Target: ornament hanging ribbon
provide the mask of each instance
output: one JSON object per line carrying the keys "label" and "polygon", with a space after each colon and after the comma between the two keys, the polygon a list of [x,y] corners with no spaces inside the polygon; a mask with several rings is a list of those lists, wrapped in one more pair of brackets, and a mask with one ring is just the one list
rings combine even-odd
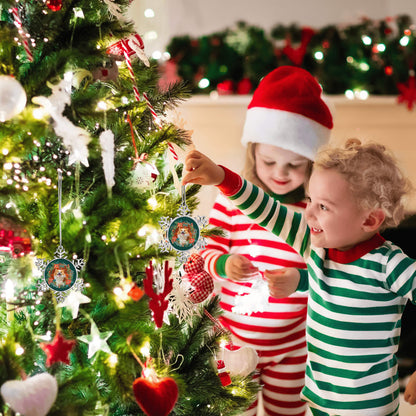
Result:
{"label": "ornament hanging ribbon", "polygon": [[27,56],[28,60],[33,63],[33,55],[31,51],[31,49],[29,45],[28,38],[30,37],[23,28],[22,22],[19,15],[18,10],[16,7],[9,10],[12,14],[14,19],[14,23],[18,30],[19,35]]}
{"label": "ornament hanging ribbon", "polygon": [[84,286],[83,279],[78,279],[78,274],[85,265],[84,259],[80,258],[76,258],[72,260],[67,259],[67,254],[62,244],[62,173],[59,169],[58,174],[58,195],[59,217],[59,245],[56,250],[54,258],[50,261],[43,259],[35,259],[35,265],[41,270],[43,277],[38,286],[41,291],[45,291],[49,289],[53,291],[58,301],[62,303],[68,294],[70,289],[81,292]]}

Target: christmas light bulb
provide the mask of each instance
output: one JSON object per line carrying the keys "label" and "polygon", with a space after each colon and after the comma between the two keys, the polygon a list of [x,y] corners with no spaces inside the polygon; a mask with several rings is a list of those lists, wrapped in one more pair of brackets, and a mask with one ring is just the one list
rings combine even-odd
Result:
{"label": "christmas light bulb", "polygon": [[17,356],[23,355],[25,351],[23,347],[22,347],[18,344],[16,344],[16,348],[15,353]]}
{"label": "christmas light bulb", "polygon": [[324,56],[322,52],[320,51],[316,51],[318,52],[315,52],[314,56],[316,60],[320,61],[323,60]]}
{"label": "christmas light bulb", "polygon": [[210,85],[210,81],[206,78],[203,78],[199,81],[198,86],[198,87],[202,89],[206,88]]}
{"label": "christmas light bulb", "polygon": [[107,360],[110,368],[115,368],[118,362],[118,356],[116,355],[117,354],[111,353]]}
{"label": "christmas light bulb", "polygon": [[356,97],[355,96],[354,92],[350,89],[349,89],[344,92],[346,93],[344,93],[347,99],[352,100]]}
{"label": "christmas light bulb", "polygon": [[407,46],[410,40],[408,36],[403,36],[399,41],[400,45],[404,47],[405,46]]}
{"label": "christmas light bulb", "polygon": [[366,45],[370,45],[372,44],[372,40],[369,36],[365,35],[364,34],[361,38],[363,43]]}
{"label": "christmas light bulb", "polygon": [[150,344],[147,340],[146,343],[141,347],[140,352],[144,357],[150,357]]}

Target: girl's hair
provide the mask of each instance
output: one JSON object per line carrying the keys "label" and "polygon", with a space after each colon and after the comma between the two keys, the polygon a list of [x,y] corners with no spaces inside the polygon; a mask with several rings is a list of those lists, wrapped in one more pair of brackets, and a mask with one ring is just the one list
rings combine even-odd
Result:
{"label": "girl's hair", "polygon": [[[259,187],[269,194],[273,192],[260,180],[257,174],[256,168],[256,164],[255,153],[257,143],[249,142],[247,145],[245,163],[241,174],[245,179]],[[312,170],[313,162],[310,161],[307,173],[306,172],[305,183],[309,182],[308,181]]]}
{"label": "girl's hair", "polygon": [[334,169],[341,174],[349,183],[352,192],[360,206],[364,209],[382,209],[385,214],[385,219],[381,229],[398,225],[405,215],[405,197],[412,189],[410,182],[403,174],[399,168],[395,159],[386,149],[383,145],[375,143],[362,144],[359,139],[348,139],[343,147],[332,147],[328,146],[320,150],[315,161],[315,168]]}

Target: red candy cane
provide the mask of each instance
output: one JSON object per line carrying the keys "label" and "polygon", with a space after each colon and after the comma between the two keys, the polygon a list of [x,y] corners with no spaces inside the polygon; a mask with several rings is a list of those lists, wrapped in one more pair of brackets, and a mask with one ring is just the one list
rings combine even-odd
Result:
{"label": "red candy cane", "polygon": [[132,67],[132,63],[129,54],[128,49],[126,43],[126,41],[122,40],[121,43],[121,47],[122,45],[123,52],[130,75],[132,81],[134,94],[137,101],[140,101],[140,95],[135,81],[135,77],[134,72]]}
{"label": "red candy cane", "polygon": [[[132,81],[134,94],[137,101],[140,101],[140,94],[135,81],[135,77],[134,73],[127,43],[127,40],[122,40],[121,43],[122,48],[127,67],[129,71],[130,75]],[[152,115],[154,121],[160,129],[162,128],[161,121],[153,107],[146,93],[143,93],[143,96],[146,102],[146,104]],[[178,157],[171,142],[168,144],[169,149],[175,160],[178,160]]]}
{"label": "red candy cane", "polygon": [[33,60],[33,56],[27,39],[27,35],[23,28],[22,22],[18,13],[18,9],[17,8],[13,8],[10,10],[13,15],[14,19],[14,23],[17,28],[27,56],[30,62],[34,61]]}

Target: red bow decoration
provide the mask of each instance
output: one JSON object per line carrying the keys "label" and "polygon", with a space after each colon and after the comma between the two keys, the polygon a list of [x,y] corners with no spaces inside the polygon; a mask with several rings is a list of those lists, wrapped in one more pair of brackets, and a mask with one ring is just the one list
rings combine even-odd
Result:
{"label": "red bow decoration", "polygon": [[163,269],[164,279],[164,284],[163,289],[161,293],[156,293],[153,287],[154,271],[153,266],[151,260],[149,265],[146,269],[146,277],[143,281],[144,288],[146,295],[150,297],[149,306],[153,313],[153,318],[157,327],[160,328],[163,324],[163,318],[164,312],[167,308],[169,303],[166,297],[173,289],[173,279],[169,278],[172,272],[172,268],[168,266],[168,261],[165,261]]}
{"label": "red bow decoration", "polygon": [[292,63],[298,66],[302,64],[306,51],[307,46],[310,42],[314,34],[314,30],[307,27],[302,29],[301,36],[301,41],[300,45],[295,49],[292,45],[291,38],[290,34],[287,34],[285,47],[283,49],[283,53],[290,59]]}

